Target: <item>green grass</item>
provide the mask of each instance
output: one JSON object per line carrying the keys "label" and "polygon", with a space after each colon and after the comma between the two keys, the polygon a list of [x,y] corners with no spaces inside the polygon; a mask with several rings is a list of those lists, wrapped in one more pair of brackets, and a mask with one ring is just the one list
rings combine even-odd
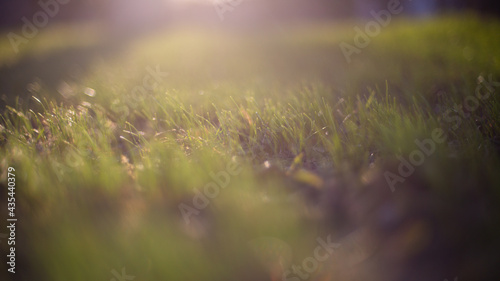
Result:
{"label": "green grass", "polygon": [[[316,217],[311,202],[289,196],[296,190],[311,190],[327,196],[332,181],[342,182],[350,193],[376,185],[386,192],[391,190],[382,177],[387,170],[397,174],[398,154],[406,158],[417,148],[414,141],[430,138],[434,129],[443,128],[448,139],[416,169],[416,176],[398,186],[395,194],[424,185],[435,198],[447,198],[434,215],[440,219],[445,210],[455,210],[468,195],[459,186],[480,186],[491,202],[498,202],[499,196],[500,89],[497,85],[475,111],[467,112],[457,130],[445,117],[445,112],[474,94],[482,78],[500,82],[500,23],[470,17],[448,17],[429,21],[403,20],[391,24],[348,65],[339,47],[340,42],[353,43],[352,24],[314,24],[260,32],[217,31],[192,28],[173,29],[136,40],[113,43],[91,33],[88,40],[72,40],[64,29],[48,29],[27,45],[17,57],[2,54],[2,88],[6,104],[0,123],[0,177],[2,184],[1,207],[6,210],[7,166],[16,168],[16,209],[19,219],[17,257],[21,280],[108,280],[114,277],[110,271],[123,269],[138,280],[270,280],[271,276],[247,243],[261,237],[276,237],[292,245],[295,263],[299,262],[313,251],[316,237],[324,237],[325,232],[340,236],[342,227],[323,230],[325,223]],[[214,182],[209,174],[228,170],[228,163],[242,168],[189,225],[184,224],[178,205],[182,203],[193,205],[194,191]],[[133,89],[143,84],[149,66],[169,74],[139,96]],[[87,88],[95,90],[95,96],[84,95]],[[68,92],[64,98],[57,91]]]}

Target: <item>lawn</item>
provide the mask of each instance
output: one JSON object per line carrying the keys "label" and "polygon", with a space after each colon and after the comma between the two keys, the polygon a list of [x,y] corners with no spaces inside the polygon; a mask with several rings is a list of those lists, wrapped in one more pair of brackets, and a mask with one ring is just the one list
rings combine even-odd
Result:
{"label": "lawn", "polygon": [[[488,280],[495,272],[500,197],[500,22],[465,14],[428,20],[396,19],[348,62],[339,46],[343,42],[354,44],[354,26],[365,26],[357,22],[276,25],[266,30],[228,28],[220,30],[191,26],[170,28],[134,38],[115,37],[91,25],[46,27],[14,56],[6,36],[1,36],[0,53],[0,205],[4,222],[8,215],[8,182],[14,177],[16,232],[16,274],[9,274],[7,262],[0,265],[2,280],[403,280]],[[7,237],[0,237],[2,253],[10,253]]]}

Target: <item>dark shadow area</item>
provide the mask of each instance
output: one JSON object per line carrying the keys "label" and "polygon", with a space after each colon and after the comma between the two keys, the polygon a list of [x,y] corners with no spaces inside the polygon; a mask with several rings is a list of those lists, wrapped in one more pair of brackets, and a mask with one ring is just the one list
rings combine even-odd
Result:
{"label": "dark shadow area", "polygon": [[[5,105],[13,105],[17,96],[22,100],[26,100],[32,95],[34,91],[40,90],[57,93],[63,82],[77,82],[89,70],[90,66],[95,59],[112,54],[115,47],[109,46],[97,46],[86,48],[72,48],[53,51],[49,53],[38,56],[32,56],[24,57],[12,65],[4,66],[0,68],[0,78],[1,110],[4,110]],[[59,101],[63,96],[59,94],[55,94],[50,96],[55,98]]]}
{"label": "dark shadow area", "polygon": [[23,57],[11,64],[7,64],[0,67],[0,114],[4,111],[6,105],[12,106],[16,105],[16,99],[19,99],[19,104],[25,109],[32,101],[31,96],[35,95],[39,98],[48,97],[58,102],[71,102],[71,98],[75,93],[71,93],[70,85],[78,85],[86,76],[96,62],[110,61],[117,57],[119,57],[131,41],[137,40],[137,36],[131,35],[130,36],[112,37],[94,46],[70,47],[56,49],[40,54],[31,54]]}

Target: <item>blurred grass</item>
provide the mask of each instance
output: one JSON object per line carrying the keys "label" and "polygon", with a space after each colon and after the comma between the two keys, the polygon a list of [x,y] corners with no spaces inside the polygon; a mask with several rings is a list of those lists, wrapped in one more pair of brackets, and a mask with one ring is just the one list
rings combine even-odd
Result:
{"label": "blurred grass", "polygon": [[[55,27],[46,30],[25,46],[18,56],[10,56],[5,36],[1,43],[0,70],[5,106],[0,126],[1,205],[6,210],[6,170],[10,165],[16,168],[16,200],[19,219],[18,239],[23,242],[18,248],[19,274],[14,280],[105,280],[113,278],[111,270],[121,271],[123,267],[139,280],[271,280],[271,275],[249,248],[248,242],[261,237],[276,237],[293,245],[294,257],[299,262],[310,253],[323,225],[317,222],[314,208],[288,194],[295,189],[328,189],[329,180],[339,178],[352,183],[352,190],[366,183],[365,175],[375,171],[380,174],[394,166],[396,154],[406,156],[417,148],[413,140],[429,138],[435,128],[444,128],[449,138],[426,161],[418,174],[438,196],[452,196],[456,184],[442,179],[470,177],[472,185],[486,182],[485,191],[493,194],[490,200],[499,201],[498,185],[499,119],[499,99],[497,91],[466,117],[458,130],[450,130],[451,124],[443,119],[444,110],[474,94],[481,77],[500,80],[500,23],[466,16],[423,21],[402,19],[386,28],[348,65],[339,47],[340,42],[353,43],[352,24],[315,24],[272,29],[265,32],[231,30],[217,31],[200,28],[171,29],[134,40],[112,41],[107,34],[85,29],[84,36],[73,29]],[[213,181],[209,174],[227,170],[228,163],[241,164],[242,172],[230,177],[230,182],[189,225],[185,225],[178,207],[180,203],[192,204],[195,189],[201,189]],[[134,89],[143,85],[149,69],[157,69],[168,74],[140,96]],[[456,175],[455,162],[469,173]]]}

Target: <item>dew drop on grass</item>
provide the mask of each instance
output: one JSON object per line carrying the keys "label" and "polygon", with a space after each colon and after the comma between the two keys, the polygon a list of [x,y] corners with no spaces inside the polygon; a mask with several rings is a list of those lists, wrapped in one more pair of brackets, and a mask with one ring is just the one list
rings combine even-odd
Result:
{"label": "dew drop on grass", "polygon": [[41,89],[41,85],[38,80],[35,80],[27,85],[27,90],[31,93],[38,93]]}
{"label": "dew drop on grass", "polygon": [[84,94],[88,96],[93,97],[95,96],[96,92],[94,89],[87,87],[86,89],[85,87]]}

